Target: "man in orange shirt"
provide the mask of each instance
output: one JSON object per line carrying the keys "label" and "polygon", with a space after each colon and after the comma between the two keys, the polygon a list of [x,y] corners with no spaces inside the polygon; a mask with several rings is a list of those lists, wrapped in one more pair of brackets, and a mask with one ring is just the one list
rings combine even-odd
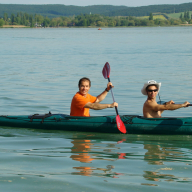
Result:
{"label": "man in orange shirt", "polygon": [[115,102],[111,104],[100,104],[100,103],[106,96],[110,89],[110,87],[113,87],[111,82],[110,81],[107,85],[107,88],[99,95],[97,97],[91,96],[88,92],[91,86],[91,82],[89,78],[84,77],[79,80],[79,85],[78,83],[79,91],[74,96],[71,103],[71,110],[70,115],[73,116],[85,116],[89,117],[90,116],[89,111],[89,109],[99,110],[103,109],[108,108],[118,107],[118,103]]}

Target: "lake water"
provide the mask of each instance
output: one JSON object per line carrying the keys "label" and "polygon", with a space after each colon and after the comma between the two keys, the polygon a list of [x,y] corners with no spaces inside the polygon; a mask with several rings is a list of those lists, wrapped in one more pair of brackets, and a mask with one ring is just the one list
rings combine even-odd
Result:
{"label": "lake water", "polygon": [[[140,28],[105,28],[101,30],[85,28],[77,29],[70,28],[38,29],[0,29],[0,66],[1,72],[0,115],[23,115],[52,112],[69,114],[71,98],[78,90],[77,84],[80,78],[86,76],[92,80],[91,94],[97,96],[106,88],[107,82],[103,77],[101,72],[105,62],[109,62],[111,66],[111,80],[114,86],[115,99],[119,104],[119,114],[134,114],[142,115],[142,106],[146,98],[141,93],[141,89],[144,83],[153,79],[162,83],[160,94],[162,101],[174,100],[179,103],[186,101],[192,102],[191,82],[192,60],[192,27],[145,27]],[[0,127],[0,178],[1,190],[8,192],[16,191],[20,192],[31,191],[79,191],[84,192],[95,191],[191,191],[192,179],[191,175],[192,165],[192,136],[131,135],[54,131],[49,131]],[[192,108],[188,108],[164,112],[163,116],[191,116]],[[91,111],[91,115],[115,115],[115,109],[106,109],[101,111]],[[112,103],[112,98],[110,92],[103,103]]]}

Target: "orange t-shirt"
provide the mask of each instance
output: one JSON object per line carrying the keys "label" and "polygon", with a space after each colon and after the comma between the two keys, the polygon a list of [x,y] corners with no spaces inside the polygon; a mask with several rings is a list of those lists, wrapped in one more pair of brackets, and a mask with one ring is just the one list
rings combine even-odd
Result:
{"label": "orange t-shirt", "polygon": [[74,95],[74,96],[71,103],[71,109],[70,116],[90,116],[89,112],[89,108],[84,108],[85,105],[89,102],[94,103],[96,101],[97,97],[92,96],[89,94],[85,95],[87,96],[85,97],[78,92]]}

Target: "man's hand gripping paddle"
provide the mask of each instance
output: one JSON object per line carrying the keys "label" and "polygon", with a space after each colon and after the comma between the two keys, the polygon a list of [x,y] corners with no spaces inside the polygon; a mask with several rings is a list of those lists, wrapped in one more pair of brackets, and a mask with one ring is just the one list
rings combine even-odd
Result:
{"label": "man's hand gripping paddle", "polygon": [[[124,133],[128,132],[126,130],[126,128],[124,124],[120,118],[119,114],[118,113],[117,107],[115,105],[116,115],[117,113],[116,120],[117,126],[120,132]],[[110,81],[110,66],[108,62],[106,62],[103,68],[102,72],[105,79],[108,79],[109,83]],[[111,88],[111,92],[113,100],[113,102],[115,102],[114,95],[113,96],[112,86]]]}

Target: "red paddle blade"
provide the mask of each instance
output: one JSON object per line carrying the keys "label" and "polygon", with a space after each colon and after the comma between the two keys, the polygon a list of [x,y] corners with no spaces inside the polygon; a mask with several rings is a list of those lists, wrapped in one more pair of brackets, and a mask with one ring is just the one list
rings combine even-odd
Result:
{"label": "red paddle blade", "polygon": [[102,72],[105,79],[108,79],[110,76],[110,66],[108,62],[106,62],[103,68]]}
{"label": "red paddle blade", "polygon": [[127,132],[126,129],[125,125],[124,124],[120,118],[120,117],[118,114],[116,117],[117,128],[118,126],[119,131],[125,134]]}

